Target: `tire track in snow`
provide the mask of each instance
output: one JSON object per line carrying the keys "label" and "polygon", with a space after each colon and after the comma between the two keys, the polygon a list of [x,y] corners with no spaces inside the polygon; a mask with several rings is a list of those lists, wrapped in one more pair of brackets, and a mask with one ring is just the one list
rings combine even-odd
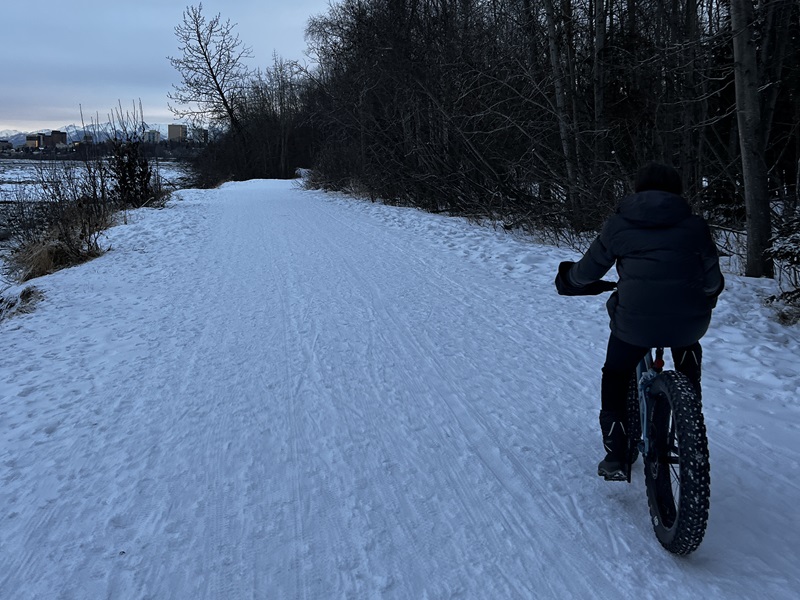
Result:
{"label": "tire track in snow", "polygon": [[[305,499],[301,491],[300,480],[300,473],[302,466],[299,459],[298,444],[300,443],[301,429],[298,425],[299,397],[303,382],[302,373],[295,375],[292,371],[290,360],[295,354],[286,325],[294,322],[286,295],[284,285],[287,281],[287,272],[277,269],[276,265],[282,258],[282,253],[273,236],[271,248],[264,247],[265,255],[272,258],[273,278],[277,283],[274,289],[278,300],[282,324],[281,328],[284,363],[284,381],[288,384],[283,394],[279,394],[277,398],[284,398],[288,404],[287,413],[289,456],[287,457],[291,480],[292,502],[290,506],[294,536],[293,558],[291,564],[295,577],[294,583],[295,587],[293,598],[306,598],[306,586],[304,578],[303,552],[307,544],[303,516]],[[296,334],[296,327],[292,331]],[[287,267],[281,261],[282,266]]]}
{"label": "tire track in snow", "polygon": [[[365,301],[360,279],[352,277],[353,273],[350,269],[343,270],[341,253],[320,239],[318,230],[314,229],[310,235],[325,246],[325,250],[317,258],[324,263],[320,271],[334,271],[341,285],[354,292],[354,302],[349,302],[347,320],[356,313],[365,325],[362,331],[363,346],[349,349],[359,355],[353,359],[358,372],[354,376],[366,375],[366,389],[358,408],[352,403],[356,401],[345,386],[337,385],[333,397],[349,402],[346,410],[340,412],[347,422],[351,437],[354,441],[355,436],[366,437],[368,446],[376,446],[373,459],[370,466],[370,488],[375,492],[392,490],[394,486],[391,475],[393,468],[392,457],[397,450],[388,446],[383,436],[377,434],[386,428],[375,415],[375,406],[381,406],[381,398],[376,393],[381,389],[379,383],[378,360],[370,360],[381,347],[390,347],[390,341],[381,333],[380,322],[373,303]],[[383,508],[401,514],[410,514],[413,510],[403,495],[390,493],[381,497],[381,501],[388,502],[391,506]],[[396,541],[412,549],[417,546],[417,541],[406,521],[400,518],[397,523],[403,538]],[[343,327],[335,320],[326,324],[336,331],[335,339],[346,339],[353,334],[349,327]],[[367,536],[386,533],[386,524],[373,508],[372,512],[381,522],[377,531],[367,532]],[[391,588],[394,583],[393,576],[388,576],[380,585],[384,591]],[[368,552],[362,552],[361,559],[366,564],[371,563]],[[307,223],[307,217],[297,216]],[[354,413],[357,419],[349,418]],[[313,348],[309,358],[314,356]],[[407,573],[412,579],[414,574]]]}
{"label": "tire track in snow", "polygon": [[[478,412],[456,397],[444,394],[439,397],[447,407],[468,443],[469,451],[477,457],[518,506],[517,512],[503,510],[505,521],[518,535],[520,539],[545,540],[568,531],[575,541],[578,537],[581,529],[575,525],[576,514],[573,503],[570,507],[550,501],[550,490],[541,486],[519,459],[505,449],[498,436]],[[381,312],[390,332],[409,329],[372,279],[361,273],[370,273],[375,260],[390,261],[397,259],[382,250],[380,242],[373,238],[368,254],[366,247],[360,247],[350,239],[346,254],[341,247],[325,239],[325,233],[332,230],[328,227],[319,229],[315,237],[318,244],[326,243],[329,255],[338,257],[335,262],[345,266],[344,271],[356,289],[363,290],[374,312]],[[436,372],[447,376],[449,370],[439,357],[439,349],[434,347],[427,336],[419,335],[412,328],[406,337],[397,344],[406,354],[406,360],[412,364],[431,362]],[[485,516],[473,511],[483,503],[476,497],[470,486],[458,478],[452,470],[448,470],[451,482],[460,492],[457,496],[463,513],[469,515],[470,521],[476,527],[485,522]],[[538,507],[530,500],[533,495],[545,499],[558,524],[555,528],[539,521],[519,517]],[[430,271],[413,270],[417,282],[424,281],[439,291],[444,298],[452,297],[443,287],[431,279]],[[370,255],[371,260],[367,268],[356,266],[352,261],[354,256]],[[526,492],[509,482],[521,475],[526,483]],[[356,228],[333,217],[355,234]],[[499,452],[497,457],[485,451],[485,446]],[[473,307],[461,298],[461,303],[468,311]],[[495,538],[490,545],[495,546],[502,544],[500,538]],[[511,463],[512,471],[502,465],[504,460]],[[584,591],[591,590],[589,581],[584,584]],[[541,494],[533,494],[533,490],[541,490]],[[415,254],[412,259],[422,263]],[[550,560],[563,557],[549,556]],[[489,545],[485,545],[487,558]],[[545,533],[539,531],[544,525]],[[306,219],[314,224],[310,216]],[[473,368],[480,368],[474,362]],[[490,527],[484,531],[493,532]],[[403,254],[407,259],[409,252]],[[490,439],[488,445],[484,438]]]}
{"label": "tire track in snow", "polygon": [[[287,272],[280,275],[287,284],[287,291],[293,294],[295,309],[285,309],[289,322],[293,322],[292,331],[296,339],[301,342],[300,352],[305,363],[302,375],[313,384],[310,390],[315,409],[323,413],[331,411],[324,404],[335,399],[350,400],[343,394],[331,396],[331,390],[325,389],[319,352],[326,352],[326,348],[317,348],[318,343],[323,334],[338,340],[347,339],[338,335],[330,336],[331,331],[321,331],[320,327],[339,330],[336,323],[332,323],[319,312],[317,299],[307,297],[304,291],[303,275],[307,280],[310,274],[296,274],[291,278]],[[353,405],[333,408],[337,411],[331,422],[319,425],[325,452],[317,452],[313,459],[341,464],[349,461],[342,451],[346,453],[363,443],[356,438],[363,430],[355,423],[366,414],[363,410],[355,409],[356,420],[351,419]],[[347,571],[362,562],[368,562],[368,556],[362,552],[352,557],[353,548],[344,548],[344,553],[352,556],[343,558],[339,569],[343,576],[343,584],[356,593],[363,586],[359,580],[366,574],[356,572],[354,577]],[[291,255],[302,251],[308,241],[304,234],[284,231],[280,239],[293,240],[282,248]],[[345,420],[348,425],[347,434],[349,439],[345,444],[325,437],[324,428],[336,424],[336,420]],[[333,517],[326,520],[326,528],[333,526],[336,533],[331,539],[333,547],[341,546],[341,540],[353,533],[340,525],[341,519]],[[307,222],[301,215],[292,214],[290,223],[295,225]],[[342,518],[353,522],[355,506],[350,506],[350,515],[342,512]],[[315,442],[309,440],[307,444],[319,451],[320,439]],[[370,531],[361,529],[361,539],[370,538]],[[328,493],[322,496],[331,503],[337,501]],[[331,512],[330,507],[320,503],[321,511]],[[294,392],[299,392],[301,386],[299,381]],[[294,432],[295,437],[300,438],[299,432]],[[337,500],[348,502],[346,497]],[[367,343],[367,350],[373,344]],[[325,306],[329,310],[336,307]],[[341,493],[343,489],[334,490]],[[384,587],[390,583],[385,581]],[[320,490],[314,489],[315,494]]]}
{"label": "tire track in snow", "polygon": [[[373,440],[364,442],[363,439],[357,439],[364,434],[376,430],[375,421],[370,420],[369,425],[365,428],[361,425],[357,425],[360,419],[369,413],[366,408],[351,410],[352,403],[346,408],[338,412],[336,416],[341,420],[346,420],[348,424],[348,434],[351,439],[349,443],[344,445],[345,451],[366,445],[369,446],[375,441],[375,435],[368,436],[367,440]],[[336,339],[347,340],[347,333],[344,329],[340,330],[337,321],[343,315],[334,315],[333,323],[328,316],[328,319],[321,322],[327,326],[332,327],[337,333],[341,332],[344,335],[334,335]],[[369,471],[372,476],[379,475],[380,485],[372,484],[372,489],[389,489],[389,485],[383,485],[388,481],[385,475],[379,464],[378,467]],[[330,446],[326,448],[329,460],[336,457],[339,448]],[[375,531],[368,529],[361,529],[362,533],[359,537],[366,540],[370,543],[369,539]],[[306,356],[309,357],[309,365],[313,361],[316,351],[310,345],[306,351]],[[335,400],[341,400],[348,401],[347,395],[337,388],[335,396]],[[289,287],[291,292],[295,293],[298,297],[302,295],[299,291],[298,282],[293,282]],[[283,231],[286,238],[291,239],[297,238],[299,234],[291,231]],[[388,578],[379,584],[388,589],[392,584],[391,578]],[[318,388],[316,392],[320,393],[323,400],[327,400],[330,396],[330,391],[325,396],[325,391]],[[391,456],[389,450],[383,445],[379,454],[385,456]],[[368,341],[365,345],[367,354],[371,353],[373,342]],[[308,240],[301,238],[297,246],[298,252]],[[375,334],[375,328],[371,327],[367,329],[372,340]],[[369,556],[362,553],[360,560],[364,562],[369,562]],[[363,519],[355,516],[350,517],[343,515],[347,518],[355,518],[358,523],[363,523]],[[306,218],[297,218],[293,221],[305,223]],[[360,358],[355,365],[359,366],[364,365],[364,361]],[[359,582],[351,580],[351,584],[358,589]],[[374,365],[367,368],[372,372],[375,372],[374,363],[366,363]],[[375,390],[374,382],[369,385],[369,390]],[[365,499],[360,495],[356,499],[357,503]],[[371,323],[375,322],[375,318],[367,318],[367,321]],[[352,288],[351,282],[347,281],[345,287]],[[345,320],[353,315],[348,314],[344,315]],[[354,414],[356,417],[355,421],[349,418]],[[408,537],[409,543],[413,542],[413,537]],[[361,291],[356,287],[356,295]],[[314,339],[318,338],[320,334],[318,333]],[[376,514],[373,509],[370,514]],[[399,525],[404,526],[403,520]],[[338,309],[334,305],[333,310]],[[321,318],[317,314],[315,318]],[[344,490],[336,490],[341,493]],[[371,308],[368,304],[366,308]],[[330,310],[330,306],[325,307]],[[362,477],[357,474],[357,478]],[[319,285],[318,281],[315,285]]]}
{"label": "tire track in snow", "polygon": [[[192,347],[189,368],[185,371],[180,396],[186,403],[184,415],[198,415],[193,421],[196,425],[180,432],[183,438],[174,449],[186,451],[193,487],[188,491],[197,495],[202,506],[199,527],[193,529],[193,536],[207,558],[204,576],[208,581],[202,596],[219,597],[240,597],[244,592],[243,583],[233,571],[241,549],[235,541],[241,525],[235,516],[241,483],[231,477],[231,463],[237,453],[236,440],[230,439],[230,432],[237,430],[237,412],[244,410],[242,395],[220,393],[214,386],[219,379],[230,385],[229,378],[242,376],[233,371],[227,359],[227,349],[235,348],[239,341],[241,324],[232,322],[228,316],[231,309],[228,299],[237,293],[239,283],[229,270],[230,261],[238,259],[237,246],[224,237],[231,221],[238,222],[230,213],[215,205],[209,220],[217,234],[197,249],[203,259],[196,261],[205,267],[195,272],[186,269],[187,288],[199,291],[186,307],[186,316],[199,311],[195,322],[188,324],[201,332],[199,337],[189,341]],[[193,433],[201,443],[192,442]],[[201,278],[203,283],[199,286],[196,278]]]}
{"label": "tire track in snow", "polygon": [[[475,310],[475,304],[464,299],[470,296],[478,299],[481,306],[492,306],[492,314],[501,313],[501,322],[514,323],[514,329],[520,329],[528,334],[528,339],[538,339],[542,332],[534,332],[527,321],[520,322],[518,315],[511,315],[503,305],[496,306],[488,294],[484,293],[475,285],[467,286],[451,277],[444,269],[436,269],[435,274],[457,289],[459,293],[455,294],[436,281],[431,275],[430,264],[422,260],[417,254],[399,246],[386,236],[379,239],[377,235],[372,235],[371,245],[376,248],[381,244],[392,247],[396,251],[393,258],[397,256],[408,258],[415,263],[414,273],[417,280],[426,279],[428,284],[440,291],[442,298],[449,298],[460,303],[465,313],[484,323],[487,329],[491,329],[496,323],[487,313]],[[515,454],[507,450],[492,426],[482,413],[466,403],[461,403],[461,407],[468,410],[470,418],[476,421],[480,430],[491,438],[492,447],[501,450],[501,457],[513,463],[515,471],[524,474],[531,489],[545,491]],[[412,328],[410,335],[416,344],[419,357],[435,361],[438,372],[446,373],[448,369],[439,357],[440,351],[433,343],[430,337],[417,335]],[[572,529],[571,524],[577,515],[560,504],[549,503],[564,529]],[[511,335],[509,340],[533,352],[534,363],[545,352],[527,343],[525,337]],[[329,215],[343,226],[355,232],[352,225],[328,211]],[[399,330],[403,328],[396,314],[387,309],[387,314]],[[380,297],[380,288],[370,281],[374,297]],[[452,415],[458,418],[459,412],[450,405]],[[473,361],[472,368],[479,370],[482,366]],[[382,298],[380,304],[387,307],[391,304]],[[468,434],[468,429],[462,422],[462,429]],[[573,536],[578,536],[577,531],[573,531]],[[350,266],[353,273],[358,271]]]}

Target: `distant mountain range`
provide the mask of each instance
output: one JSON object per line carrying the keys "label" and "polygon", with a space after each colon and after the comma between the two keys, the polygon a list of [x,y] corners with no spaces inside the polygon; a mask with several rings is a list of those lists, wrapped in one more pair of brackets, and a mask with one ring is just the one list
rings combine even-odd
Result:
{"label": "distant mountain range", "polygon": [[[67,132],[68,143],[77,142],[83,140],[86,135],[91,135],[95,142],[101,142],[111,138],[113,129],[109,123],[100,125],[84,127],[72,124],[54,130]],[[9,142],[16,148],[25,145],[27,135],[40,134],[38,133],[49,134],[54,129],[44,129],[28,132],[22,132],[14,130],[0,130],[0,140],[5,140]],[[155,130],[161,133],[162,139],[166,139],[168,128],[168,124],[145,124],[145,130]]]}

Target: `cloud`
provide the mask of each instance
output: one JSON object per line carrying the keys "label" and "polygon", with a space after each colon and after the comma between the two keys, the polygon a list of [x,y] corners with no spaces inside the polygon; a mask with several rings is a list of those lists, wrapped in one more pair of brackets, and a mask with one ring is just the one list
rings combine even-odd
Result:
{"label": "cloud", "polygon": [[[39,0],[35,2],[15,2],[0,0],[4,50],[0,55],[0,107],[0,129],[34,129],[63,126],[80,120],[79,106],[83,106],[85,115],[99,113],[102,119],[121,101],[125,107],[140,99],[145,109],[145,119],[157,122],[170,119],[166,95],[180,79],[166,57],[181,55],[173,30],[182,21],[182,15],[188,3],[160,0],[140,0],[128,3],[93,0]],[[309,17],[327,10],[328,0],[299,0],[289,3],[259,0],[242,0],[231,2],[208,0],[203,3],[203,12],[210,18],[217,14],[237,24],[236,31],[244,44],[252,47],[255,57],[251,66],[264,68],[271,64],[273,51],[287,59],[302,59],[305,51],[304,30]]]}

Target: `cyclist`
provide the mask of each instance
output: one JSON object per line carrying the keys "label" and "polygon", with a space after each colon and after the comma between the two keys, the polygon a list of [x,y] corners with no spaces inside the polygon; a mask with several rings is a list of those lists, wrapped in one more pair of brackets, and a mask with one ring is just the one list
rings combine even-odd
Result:
{"label": "cyclist", "polygon": [[[651,347],[671,347],[676,370],[688,376],[699,396],[702,351],[699,341],[708,329],[712,310],[724,286],[717,253],[708,225],[703,218],[692,214],[689,204],[682,196],[681,177],[673,167],[653,162],[638,170],[634,184],[635,193],[624,198],[579,262],[561,262],[555,284],[560,295],[593,295],[616,288],[607,303],[611,329],[601,381],[601,409],[599,418],[606,457],[598,464],[598,475],[608,480],[626,480],[628,467],[626,423],[628,385],[637,364]],[[599,280],[616,263],[618,284]]]}

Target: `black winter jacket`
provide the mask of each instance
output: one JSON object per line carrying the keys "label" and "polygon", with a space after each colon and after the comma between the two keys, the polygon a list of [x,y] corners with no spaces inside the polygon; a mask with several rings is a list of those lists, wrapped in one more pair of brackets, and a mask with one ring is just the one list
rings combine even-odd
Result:
{"label": "black winter jacket", "polygon": [[685,347],[697,341],[707,332],[713,307],[724,286],[724,280],[719,267],[718,255],[707,224],[703,218],[693,215],[686,200],[674,194],[660,191],[645,191],[628,196],[620,204],[616,213],[607,220],[601,232],[583,257],[569,272],[569,282],[579,288],[599,279],[616,263],[619,277],[618,288],[607,303],[612,333],[621,340],[640,347]]}

